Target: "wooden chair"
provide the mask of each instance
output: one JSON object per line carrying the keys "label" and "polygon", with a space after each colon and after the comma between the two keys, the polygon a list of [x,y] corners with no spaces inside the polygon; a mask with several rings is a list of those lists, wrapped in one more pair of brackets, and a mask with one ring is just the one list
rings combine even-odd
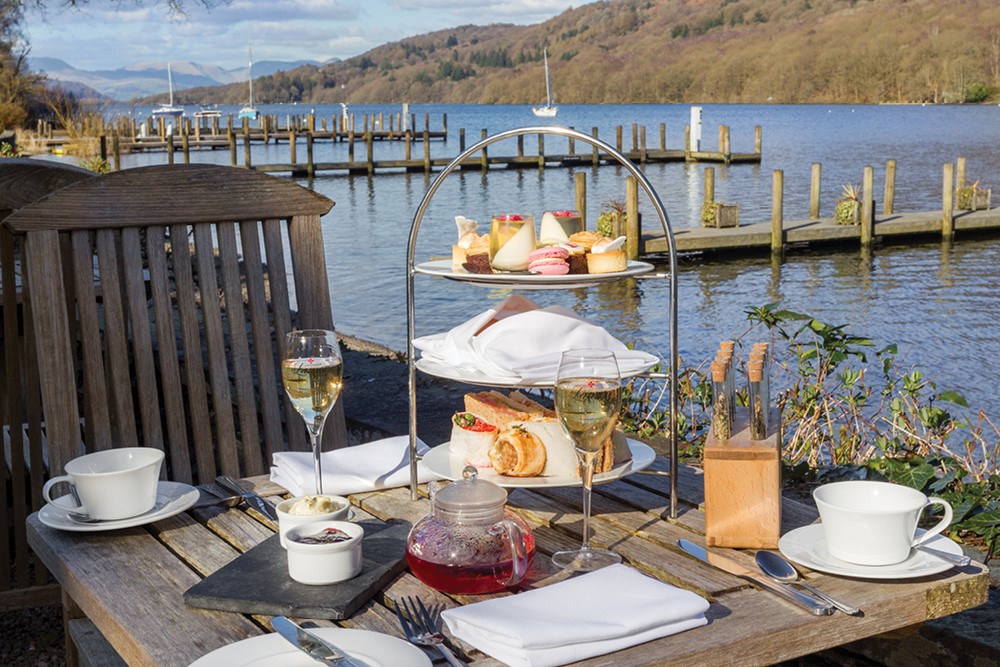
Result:
{"label": "wooden chair", "polygon": [[[47,476],[43,424],[35,359],[34,341],[31,337],[30,311],[22,300],[20,270],[20,246],[8,232],[0,229],[0,435],[2,439],[5,473],[0,475],[0,563],[0,611],[51,604],[59,601],[59,589],[46,570],[34,561],[25,536],[25,518],[42,505],[41,488]],[[51,161],[15,158],[0,160],[0,222],[16,210],[66,186],[95,176],[94,172]]]}
{"label": "wooden chair", "polygon": [[[304,424],[285,397],[279,376],[284,335],[293,328],[333,328],[320,219],[334,205],[330,200],[289,181],[241,169],[211,165],[163,165],[116,172],[72,185],[10,215],[3,224],[13,235],[23,235],[28,294],[33,315],[49,450],[49,470],[60,472],[67,461],[85,452],[121,446],[150,446],[166,450],[165,478],[195,484],[211,482],[217,474],[244,476],[265,473],[274,451],[308,448]],[[347,444],[342,408],[332,413],[325,434],[325,447]],[[67,252],[73,269],[64,271],[60,252]]]}

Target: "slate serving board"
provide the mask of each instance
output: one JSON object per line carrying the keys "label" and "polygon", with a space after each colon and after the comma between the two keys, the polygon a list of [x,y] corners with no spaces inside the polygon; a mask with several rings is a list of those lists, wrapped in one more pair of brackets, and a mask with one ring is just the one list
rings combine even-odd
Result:
{"label": "slate serving board", "polygon": [[407,522],[385,523],[377,520],[359,521],[366,531],[362,546],[363,564],[361,574],[347,581],[326,585],[307,585],[294,581],[288,574],[287,555],[276,534],[245,553],[189,589],[184,594],[185,604],[194,607],[251,614],[292,616],[297,618],[342,619],[350,616],[406,567],[405,556],[406,541],[411,525]]}

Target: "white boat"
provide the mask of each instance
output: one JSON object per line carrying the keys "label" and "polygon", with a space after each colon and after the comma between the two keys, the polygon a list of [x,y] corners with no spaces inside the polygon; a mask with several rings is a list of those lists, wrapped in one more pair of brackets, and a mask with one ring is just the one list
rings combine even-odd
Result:
{"label": "white boat", "polygon": [[260,114],[254,105],[253,80],[253,76],[252,69],[253,65],[252,56],[252,49],[249,50],[249,65],[248,69],[249,79],[249,103],[238,111],[238,119],[246,118],[250,120],[257,120]]}
{"label": "white boat", "polygon": [[553,104],[554,101],[550,74],[547,59],[547,49],[543,49],[543,54],[545,70],[546,92],[546,105],[532,108],[534,115],[540,117],[556,117],[559,108]]}
{"label": "white boat", "polygon": [[184,108],[180,106],[175,106],[173,99],[173,90],[171,68],[169,62],[167,65],[168,80],[169,98],[168,104],[153,109],[151,113],[154,118],[178,118],[184,116]]}
{"label": "white boat", "polygon": [[218,118],[222,116],[221,111],[217,108],[213,107],[207,108],[203,107],[197,111],[193,115],[197,118]]}

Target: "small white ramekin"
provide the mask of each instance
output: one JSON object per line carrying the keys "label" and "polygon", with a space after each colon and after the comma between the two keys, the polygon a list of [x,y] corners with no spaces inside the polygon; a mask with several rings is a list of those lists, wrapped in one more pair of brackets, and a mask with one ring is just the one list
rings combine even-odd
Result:
{"label": "small white ramekin", "polygon": [[341,496],[326,494],[321,494],[325,497],[330,499],[338,505],[338,509],[332,512],[309,515],[293,515],[288,513],[289,509],[302,497],[296,497],[279,502],[276,506],[278,517],[280,544],[287,549],[286,534],[289,529],[296,526],[323,521],[337,521],[349,518],[350,502],[347,498]]}
{"label": "small white ramekin", "polygon": [[[348,580],[359,574],[362,568],[362,545],[364,530],[359,524],[346,521],[320,521],[300,525],[289,529],[286,539],[289,573],[292,579],[301,583],[312,585],[323,585]],[[328,528],[339,529],[350,536],[350,540],[329,544],[305,544],[294,540],[298,536],[305,536],[318,534]]]}

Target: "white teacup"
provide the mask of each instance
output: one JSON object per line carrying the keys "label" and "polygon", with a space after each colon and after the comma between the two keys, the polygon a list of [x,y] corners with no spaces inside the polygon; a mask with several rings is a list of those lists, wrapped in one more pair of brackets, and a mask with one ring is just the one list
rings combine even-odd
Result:
{"label": "white teacup", "polygon": [[[912,548],[927,541],[948,527],[952,520],[953,514],[950,504],[943,499],[927,496],[912,488],[892,483],[875,481],[846,481],[822,485],[814,490],[813,495],[821,517],[829,554],[838,559],[855,564],[873,566],[891,565],[905,561]],[[916,532],[918,520],[923,510],[934,503],[944,507],[944,516],[940,522],[916,539]]]}
{"label": "white teacup", "polygon": [[329,512],[308,514],[295,514],[289,513],[293,506],[307,496],[297,497],[281,501],[276,506],[279,528],[279,538],[281,545],[287,549],[286,534],[290,528],[305,524],[326,521],[337,521],[349,519],[350,501],[342,496],[323,494],[321,495],[336,504],[336,509]]}
{"label": "white teacup", "polygon": [[[133,447],[104,450],[85,455],[69,461],[64,467],[67,474],[50,479],[43,487],[43,498],[54,506],[86,513],[93,519],[108,521],[124,519],[148,512],[155,506],[160,469],[164,458],[164,451],[147,447]],[[52,487],[61,483],[69,484],[75,491],[81,504],[78,508],[54,501],[50,494]]]}

